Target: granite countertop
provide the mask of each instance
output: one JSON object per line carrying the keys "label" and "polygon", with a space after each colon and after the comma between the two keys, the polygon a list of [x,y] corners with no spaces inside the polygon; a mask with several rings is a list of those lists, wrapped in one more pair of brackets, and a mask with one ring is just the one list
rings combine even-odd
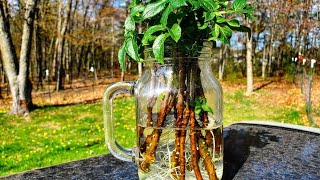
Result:
{"label": "granite countertop", "polygon": [[252,124],[237,124],[228,127],[224,131],[224,170],[223,179],[255,179],[259,180],[264,179],[276,180],[283,179],[297,179],[320,180],[320,129],[317,130],[319,133],[282,127],[271,126]]}
{"label": "granite countertop", "polygon": [[[310,131],[306,131],[303,128],[293,129],[289,127],[280,127],[271,125],[249,124],[235,124],[224,128],[224,168],[223,179],[244,179],[248,180],[273,179],[308,179],[320,180],[320,130]],[[0,180],[33,179],[72,179],[76,180],[89,179],[100,180],[138,179],[136,166],[133,163],[120,161],[110,154],[107,154],[53,166],[20,173],[5,177],[1,177]]]}

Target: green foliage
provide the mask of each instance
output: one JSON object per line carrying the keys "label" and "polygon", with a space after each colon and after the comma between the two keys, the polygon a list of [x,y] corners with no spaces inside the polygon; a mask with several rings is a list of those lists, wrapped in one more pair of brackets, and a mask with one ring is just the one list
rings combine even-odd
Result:
{"label": "green foliage", "polygon": [[152,47],[154,55],[155,53],[155,57],[159,62],[163,63],[164,61],[164,44],[165,40],[169,37],[169,35],[167,32],[166,34],[162,34],[157,37],[154,42],[153,46]]}
{"label": "green foliage", "polygon": [[[173,46],[180,47],[187,52],[191,49],[195,49],[194,46],[199,44],[203,39],[207,39],[213,41],[217,40],[229,44],[233,31],[250,32],[250,29],[241,25],[238,19],[234,18],[234,14],[248,17],[252,17],[253,11],[253,7],[247,5],[247,0],[236,0],[232,2],[225,0],[154,0],[146,1],[136,0],[131,3],[128,9],[130,13],[125,22],[125,40],[123,46],[119,51],[119,59],[121,67],[124,68],[125,54],[137,61],[142,61],[140,55],[142,50],[142,46],[152,46],[154,55],[159,62],[163,63],[164,55],[164,48],[165,44],[169,44]],[[148,28],[141,34],[138,34],[136,26],[141,23]],[[232,18],[230,19],[225,17],[227,16]]]}
{"label": "green foliage", "polygon": [[178,42],[179,38],[180,40],[181,34],[181,28],[178,24],[174,24],[170,30],[169,28],[169,33],[172,39],[176,42]]}
{"label": "green foliage", "polygon": [[118,55],[118,59],[121,66],[122,67],[124,68],[125,71],[125,61],[122,59],[125,59],[126,52],[125,47],[125,45],[122,45],[119,49]]}
{"label": "green foliage", "polygon": [[207,99],[205,98],[197,97],[194,102],[192,102],[189,104],[195,108],[194,112],[195,110],[195,114],[199,115],[200,113],[204,111],[209,113],[213,113],[212,109],[207,105]]}
{"label": "green foliage", "polygon": [[137,42],[136,42],[135,38],[132,38],[130,37],[126,39],[125,42],[124,46],[125,48],[126,53],[133,59],[137,61],[139,61],[138,48]]}
{"label": "green foliage", "polygon": [[150,27],[145,33],[145,34],[142,40],[142,44],[144,45],[148,45],[149,41],[151,41],[155,39],[157,37],[153,36],[152,35],[152,34],[158,31],[162,31],[166,29],[161,25],[157,25]]}
{"label": "green foliage", "polygon": [[235,1],[232,5],[232,9],[236,11],[237,10],[242,10],[246,5],[246,0],[239,0]]}
{"label": "green foliage", "polygon": [[168,0],[160,0],[160,1],[153,3],[147,4],[145,7],[144,11],[142,13],[142,19],[147,19],[153,17],[162,11],[166,6],[166,4]]}

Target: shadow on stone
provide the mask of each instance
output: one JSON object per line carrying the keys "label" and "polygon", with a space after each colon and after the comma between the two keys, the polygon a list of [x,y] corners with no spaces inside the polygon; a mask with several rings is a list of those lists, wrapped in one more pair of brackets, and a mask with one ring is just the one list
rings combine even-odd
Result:
{"label": "shadow on stone", "polygon": [[224,163],[223,180],[233,179],[234,177],[245,162],[249,156],[251,147],[262,148],[267,145],[271,141],[278,142],[278,137],[271,135],[269,132],[265,131],[254,132],[249,130],[249,131],[242,129],[228,129],[224,131]]}

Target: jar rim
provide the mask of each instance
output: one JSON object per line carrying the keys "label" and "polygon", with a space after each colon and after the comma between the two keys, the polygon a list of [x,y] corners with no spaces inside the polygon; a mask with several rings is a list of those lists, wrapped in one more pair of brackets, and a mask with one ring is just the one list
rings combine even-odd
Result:
{"label": "jar rim", "polygon": [[186,63],[195,63],[199,62],[203,63],[206,62],[210,63],[214,61],[215,60],[211,57],[165,57],[163,63],[158,61],[157,59],[153,58],[147,58],[145,61],[146,64],[172,64],[176,63],[180,61]]}
{"label": "jar rim", "polygon": [[[164,53],[164,61],[180,59],[186,59],[190,60],[191,59],[203,61],[204,60],[209,61],[213,61],[212,53],[213,52],[208,49],[210,47],[204,46],[198,46],[198,50],[196,53],[179,51],[176,47],[169,46],[165,46]],[[157,61],[153,52],[153,51],[152,47],[145,47],[144,51],[143,52],[144,58],[147,62],[147,60],[152,61]]]}

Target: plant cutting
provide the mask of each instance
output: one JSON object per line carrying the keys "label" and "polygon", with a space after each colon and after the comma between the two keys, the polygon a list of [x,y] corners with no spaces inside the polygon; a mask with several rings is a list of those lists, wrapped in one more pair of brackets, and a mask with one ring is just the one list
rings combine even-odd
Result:
{"label": "plant cutting", "polygon": [[[222,90],[220,84],[212,75],[210,61],[213,47],[212,42],[218,41],[229,44],[233,31],[251,32],[249,28],[240,24],[238,16],[252,17],[253,8],[247,5],[246,0],[236,0],[232,2],[224,0],[133,0],[128,9],[130,13],[125,21],[125,40],[119,51],[118,56],[121,67],[125,70],[125,56],[127,55],[135,61],[147,63],[144,74],[136,83],[126,82],[111,85],[106,91],[104,97],[105,111],[106,143],[111,152],[120,159],[129,160],[131,156],[116,143],[113,134],[113,128],[112,101],[116,94],[127,92],[135,95],[137,102],[136,108],[137,130],[137,149],[133,151],[135,162],[137,163],[140,179],[221,179],[223,166],[222,131]],[[142,33],[138,34],[138,25],[143,27]]]}
{"label": "plant cutting", "polygon": [[[233,15],[240,15],[251,18],[253,13],[253,7],[247,5],[247,0],[236,0],[230,5],[231,1],[223,0],[144,0],[133,0],[128,9],[130,13],[125,22],[125,40],[118,53],[118,57],[121,67],[125,70],[125,54],[138,62],[143,60],[140,55],[146,46],[151,46],[156,60],[163,64],[164,58],[164,45],[170,45],[182,47],[184,53],[191,54],[198,50],[197,48],[203,40],[213,41],[217,40],[223,43],[229,44],[232,34],[232,30],[251,33],[248,27],[241,25],[238,19]],[[137,27],[140,23],[147,27],[140,35]],[[234,18],[225,18],[227,16]]]}

